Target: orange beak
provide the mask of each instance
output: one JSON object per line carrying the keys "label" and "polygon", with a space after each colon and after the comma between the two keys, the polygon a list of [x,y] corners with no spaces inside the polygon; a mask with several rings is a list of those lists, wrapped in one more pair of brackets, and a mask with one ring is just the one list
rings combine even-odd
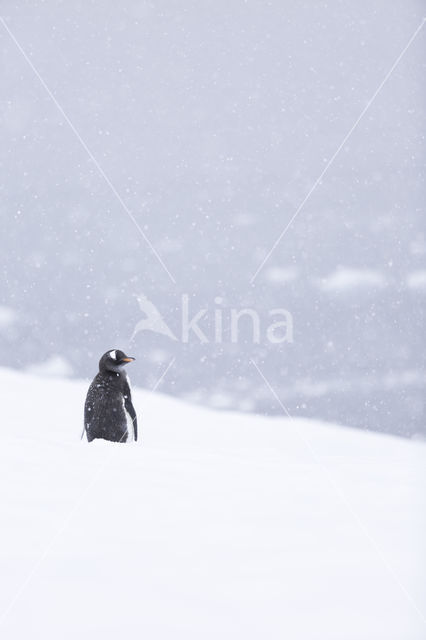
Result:
{"label": "orange beak", "polygon": [[125,357],[127,358],[123,358],[122,361],[125,362],[131,362],[135,360],[135,358],[131,357]]}

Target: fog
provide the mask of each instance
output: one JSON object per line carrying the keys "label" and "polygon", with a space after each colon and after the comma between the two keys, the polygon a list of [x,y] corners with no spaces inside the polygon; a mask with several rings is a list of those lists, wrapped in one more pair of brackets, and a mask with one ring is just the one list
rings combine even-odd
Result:
{"label": "fog", "polygon": [[[0,107],[2,181],[1,221],[0,365],[56,376],[93,378],[102,352],[117,347],[137,358],[129,372],[135,385],[152,388],[170,362],[160,390],[207,406],[258,413],[313,417],[355,427],[417,438],[425,433],[425,359],[426,241],[424,217],[425,187],[425,49],[424,4],[417,0],[365,2],[250,1],[154,2],[3,2],[1,30],[2,92]],[[268,327],[279,320],[284,323],[271,342]],[[200,313],[195,330],[187,325]],[[156,323],[142,321],[156,312]]]}

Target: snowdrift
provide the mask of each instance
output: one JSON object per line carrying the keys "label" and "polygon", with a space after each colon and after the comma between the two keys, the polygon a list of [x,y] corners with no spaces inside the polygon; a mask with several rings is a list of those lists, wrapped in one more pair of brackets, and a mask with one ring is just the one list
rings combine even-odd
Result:
{"label": "snowdrift", "polygon": [[140,422],[141,441],[131,445],[79,441],[87,382],[39,378],[3,369],[0,373],[2,416],[0,438],[1,497],[0,528],[1,534],[0,611],[3,638],[85,639],[200,639],[419,640],[426,636],[423,608],[426,594],[421,538],[424,531],[424,486],[426,445],[310,421],[259,417],[206,410],[161,395],[134,389],[134,399]]}

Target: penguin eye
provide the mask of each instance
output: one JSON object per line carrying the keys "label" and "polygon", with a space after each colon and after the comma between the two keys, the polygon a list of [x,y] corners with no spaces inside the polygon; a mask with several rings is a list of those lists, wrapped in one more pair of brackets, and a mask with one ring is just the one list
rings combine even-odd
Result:
{"label": "penguin eye", "polygon": [[116,350],[111,350],[113,351],[110,351],[109,355],[111,359],[115,360],[117,359]]}

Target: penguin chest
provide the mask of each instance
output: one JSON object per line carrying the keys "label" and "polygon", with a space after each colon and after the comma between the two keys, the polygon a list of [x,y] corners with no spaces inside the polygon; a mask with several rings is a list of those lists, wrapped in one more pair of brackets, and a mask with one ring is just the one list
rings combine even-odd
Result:
{"label": "penguin chest", "polygon": [[134,442],[134,428],[133,421],[130,415],[126,409],[125,406],[125,399],[123,396],[123,409],[125,416],[126,420],[127,432],[128,433],[126,442],[128,443],[130,442]]}

